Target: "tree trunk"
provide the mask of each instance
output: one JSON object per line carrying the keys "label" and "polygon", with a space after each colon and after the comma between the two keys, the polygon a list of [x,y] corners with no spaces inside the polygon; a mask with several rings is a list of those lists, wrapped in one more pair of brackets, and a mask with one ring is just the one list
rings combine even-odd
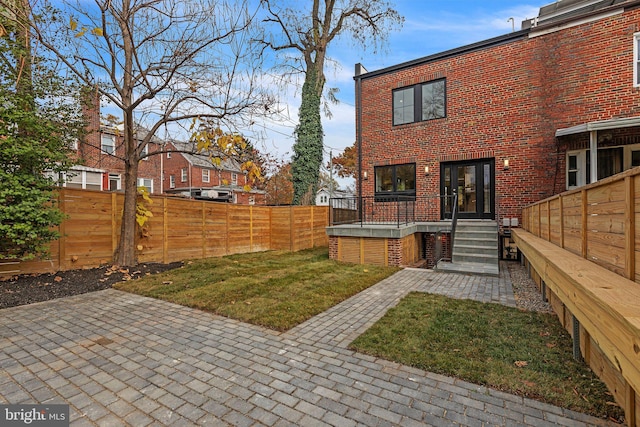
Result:
{"label": "tree trunk", "polygon": [[126,152],[125,165],[125,197],[122,217],[121,232],[118,247],[114,260],[114,264],[122,266],[133,266],[137,264],[136,249],[136,216],[137,194],[138,158],[133,130],[133,114],[130,112],[125,112],[124,117],[124,143]]}

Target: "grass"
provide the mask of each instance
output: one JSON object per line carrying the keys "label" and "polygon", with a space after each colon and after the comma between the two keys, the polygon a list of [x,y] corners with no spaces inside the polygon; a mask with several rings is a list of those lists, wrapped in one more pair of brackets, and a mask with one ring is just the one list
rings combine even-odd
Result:
{"label": "grass", "polygon": [[337,262],[328,258],[328,251],[326,247],[293,252],[267,252],[237,255],[188,262],[183,268],[115,285],[117,289],[160,299],[195,308],[280,331],[285,331],[326,310],[332,306],[369,287],[396,272],[398,268],[355,265]]}
{"label": "grass", "polygon": [[602,382],[584,364],[573,360],[571,338],[553,315],[523,311],[495,304],[485,304],[468,300],[459,300],[431,294],[411,293],[351,345],[354,350],[440,374],[456,377],[460,379],[600,417],[621,420],[624,411],[618,407]]}

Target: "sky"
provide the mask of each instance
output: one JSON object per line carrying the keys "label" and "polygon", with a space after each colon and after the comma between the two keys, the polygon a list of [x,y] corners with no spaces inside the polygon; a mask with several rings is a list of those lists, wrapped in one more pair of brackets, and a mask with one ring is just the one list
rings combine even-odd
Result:
{"label": "sky", "polygon": [[[328,55],[335,62],[326,69],[327,87],[339,89],[337,97],[341,103],[331,106],[332,118],[323,117],[325,162],[328,162],[330,150],[334,156],[355,142],[355,84],[353,79],[355,63],[361,62],[369,72],[501,35],[520,30],[522,21],[537,16],[540,7],[552,3],[552,0],[530,1],[506,0],[437,0],[390,0],[391,5],[406,19],[401,30],[391,33],[385,50],[379,53],[363,52],[347,39],[341,39],[329,46]],[[300,99],[299,91],[294,86],[285,97],[283,116],[287,118],[282,123],[268,122],[263,125],[261,148],[281,158],[290,158],[294,141],[293,135]],[[340,186],[352,185],[353,180],[339,180]]]}

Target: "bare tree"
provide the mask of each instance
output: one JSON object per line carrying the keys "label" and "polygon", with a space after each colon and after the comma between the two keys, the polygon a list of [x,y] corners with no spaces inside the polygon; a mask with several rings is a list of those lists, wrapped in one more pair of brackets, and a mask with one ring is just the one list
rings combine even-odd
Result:
{"label": "bare tree", "polygon": [[309,199],[309,193],[315,194],[322,158],[323,135],[320,112],[322,95],[326,84],[325,69],[329,44],[342,35],[349,37],[358,45],[365,48],[378,46],[385,40],[389,30],[394,26],[402,24],[403,19],[385,0],[312,0],[303,6],[297,1],[289,7],[282,7],[280,2],[273,0],[262,0],[267,10],[266,22],[275,26],[275,30],[267,33],[262,40],[264,45],[278,52],[294,52],[296,56],[284,58],[298,71],[304,73],[304,81],[298,126],[295,131],[296,139],[292,164],[292,174],[294,185],[294,204],[300,204],[303,199]]}
{"label": "bare tree", "polygon": [[[145,148],[161,129],[181,132],[197,142],[199,148],[214,148],[223,153],[229,144],[245,142],[234,133],[257,114],[263,114],[271,108],[271,101],[256,83],[261,57],[251,41],[253,14],[244,1],[188,0],[64,0],[55,3],[59,9],[46,2],[33,0],[30,22],[33,22],[33,36],[63,63],[66,71],[78,76],[85,85],[95,88],[107,103],[121,112],[124,129],[125,198],[120,241],[113,262],[125,266],[135,265],[136,206],[138,163],[145,154]],[[141,127],[147,131],[142,135],[135,130]]]}

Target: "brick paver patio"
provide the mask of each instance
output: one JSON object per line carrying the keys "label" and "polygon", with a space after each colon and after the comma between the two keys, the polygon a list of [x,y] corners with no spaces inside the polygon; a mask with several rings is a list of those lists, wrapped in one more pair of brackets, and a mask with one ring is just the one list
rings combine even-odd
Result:
{"label": "brick paver patio", "polygon": [[443,425],[568,426],[610,425],[605,421],[546,404],[349,351],[346,346],[410,291],[415,290],[514,305],[514,297],[507,274],[499,278],[461,275],[406,269],[284,334],[165,302],[112,290],[108,290],[31,305],[0,310],[0,403],[69,403],[73,426],[167,425],[176,426],[206,425],[269,426],[406,426]]}

